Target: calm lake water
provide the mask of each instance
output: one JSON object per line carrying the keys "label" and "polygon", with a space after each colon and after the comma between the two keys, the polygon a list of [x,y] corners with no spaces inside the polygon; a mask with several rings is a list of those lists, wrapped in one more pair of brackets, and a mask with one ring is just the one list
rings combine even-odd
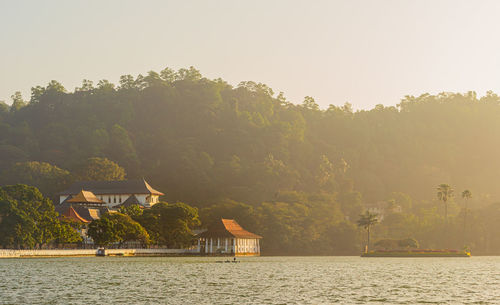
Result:
{"label": "calm lake water", "polygon": [[241,258],[240,264],[215,263],[224,258],[190,258],[91,257],[79,258],[0,259],[0,304],[311,304],[363,304],[368,303],[391,304],[411,304],[424,303],[447,304],[500,304],[500,257],[442,258],[371,258],[349,257],[267,257]]}

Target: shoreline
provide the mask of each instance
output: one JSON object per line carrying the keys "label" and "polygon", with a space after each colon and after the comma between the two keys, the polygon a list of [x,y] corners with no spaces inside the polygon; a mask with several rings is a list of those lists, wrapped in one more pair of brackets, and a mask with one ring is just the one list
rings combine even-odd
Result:
{"label": "shoreline", "polygon": [[[24,250],[0,249],[0,259],[7,258],[48,258],[71,257],[92,257],[97,256],[97,249],[62,249],[40,250]],[[180,249],[141,249],[106,249],[106,256],[129,257],[231,257],[235,255],[208,255],[198,253],[196,250]],[[254,257],[258,256],[273,257],[360,257],[360,254],[340,254],[322,255],[278,254],[253,255],[236,255],[238,257]],[[399,256],[392,252],[391,255],[373,255],[365,256],[361,255],[361,257],[382,258],[386,258],[390,257],[397,258],[406,258],[447,257],[472,257],[464,255],[439,255],[408,255],[408,253]],[[500,256],[500,254],[484,253],[475,253],[473,257]]]}
{"label": "shoreline", "polygon": [[[86,257],[99,256],[98,249],[62,249],[40,250],[24,250],[0,249],[0,258],[22,258],[51,257]],[[174,255],[185,256],[191,256],[198,255],[195,250],[183,249],[106,249],[106,256],[121,256],[125,257],[132,256],[170,256]]]}
{"label": "shoreline", "polygon": [[472,255],[468,252],[444,251],[441,252],[437,251],[416,252],[396,251],[386,251],[382,252],[376,251],[361,254],[361,257],[370,258],[378,258],[376,257],[385,258],[389,257],[402,258],[435,258],[456,257],[467,258]]}
{"label": "shoreline", "polygon": [[212,254],[208,255],[199,253],[196,249],[144,249],[139,248],[135,249],[105,249],[105,253],[103,256],[98,249],[61,249],[39,250],[24,250],[0,249],[0,259],[5,258],[45,258],[68,257],[101,257],[105,256],[128,257],[234,257],[248,257],[259,256],[261,255],[238,254],[234,255],[230,254]]}

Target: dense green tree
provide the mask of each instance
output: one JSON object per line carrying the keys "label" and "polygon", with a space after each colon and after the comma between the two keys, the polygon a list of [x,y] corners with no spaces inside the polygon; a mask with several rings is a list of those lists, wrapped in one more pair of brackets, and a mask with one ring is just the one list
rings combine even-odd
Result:
{"label": "dense green tree", "polygon": [[22,108],[26,106],[26,102],[24,101],[22,97],[21,92],[17,91],[11,97],[12,101],[12,105],[10,107],[10,111],[13,112],[19,111]]}
{"label": "dense green tree", "polygon": [[143,214],[143,208],[140,207],[139,204],[132,204],[134,205],[127,206],[123,206],[119,208],[119,212],[123,214],[127,215],[135,219],[139,217]]}
{"label": "dense green tree", "polygon": [[204,226],[209,226],[222,218],[230,219],[234,219],[238,221],[241,225],[249,230],[253,231],[258,230],[259,226],[258,222],[257,213],[253,207],[247,204],[228,199],[225,199],[220,202],[209,207],[205,208],[200,211],[200,219]]}
{"label": "dense green tree", "polygon": [[139,241],[144,246],[149,244],[149,235],[145,229],[137,222],[133,220],[130,216],[124,214],[118,213],[109,213],[104,215],[104,218],[107,218],[113,222],[113,227],[116,232],[120,246],[125,242],[134,241]]}
{"label": "dense green tree", "polygon": [[0,187],[0,246],[3,248],[30,248],[39,248],[53,241],[57,240],[61,242],[69,242],[73,243],[81,240],[75,230],[66,223],[59,221],[58,216],[51,201],[40,193],[36,188],[20,184],[16,185]]}
{"label": "dense green tree", "polygon": [[10,108],[10,106],[5,103],[5,101],[0,100],[0,115],[4,115],[8,113]]}
{"label": "dense green tree", "polygon": [[86,160],[75,172],[75,174],[79,180],[86,181],[111,181],[124,180],[126,175],[125,170],[116,163],[106,158],[93,157]]}
{"label": "dense green tree", "polygon": [[192,229],[199,225],[198,210],[186,204],[180,202],[172,204],[161,202],[156,204],[150,209],[145,210],[141,216],[136,218],[141,225],[148,231],[154,243],[161,245],[165,245],[170,248],[178,248],[192,245],[194,241],[194,236]]}
{"label": "dense green tree", "polygon": [[127,215],[119,213],[107,213],[102,215],[100,219],[92,221],[89,225],[88,234],[98,246],[102,246],[104,247],[117,242],[119,247],[126,242],[135,241],[139,242],[144,246],[148,245],[150,241],[149,235],[145,229],[137,222]]}
{"label": "dense green tree", "polygon": [[107,217],[102,217],[102,218],[92,221],[89,225],[87,233],[89,237],[91,237],[94,242],[97,246],[105,247],[113,243],[117,243],[121,241],[118,231],[115,227],[114,223]]}
{"label": "dense green tree", "polygon": [[55,240],[56,245],[59,244],[77,244],[82,242],[82,237],[78,230],[81,230],[83,226],[81,223],[77,223],[59,218],[59,224],[57,227],[57,237]]}
{"label": "dense green tree", "polygon": [[30,161],[28,162],[19,162],[14,164],[8,169],[4,173],[0,179],[0,183],[5,185],[10,184],[18,184],[35,185],[44,194],[48,196],[53,194],[62,189],[70,182],[70,173],[67,171],[45,162]]}
{"label": "dense green tree", "polygon": [[[221,79],[208,80],[194,67],[174,71],[169,68],[136,76],[124,75],[117,86],[105,80],[93,83],[87,79],[72,92],[56,81],[33,87],[29,104],[17,93],[13,95],[14,106],[0,105],[0,183],[27,182],[39,187],[48,196],[65,188],[51,179],[49,175],[34,176],[43,178],[18,180],[25,173],[12,170],[16,163],[32,160],[48,163],[70,173],[70,180],[77,179],[84,161],[96,157],[112,160],[125,169],[128,178],[145,178],[166,194],[164,201],[185,202],[200,209],[202,218],[234,217],[247,228],[263,236],[263,250],[277,253],[312,254],[355,253],[352,240],[359,246],[360,232],[355,230],[357,217],[368,205],[392,201],[392,207],[384,212],[384,218],[372,237],[399,239],[413,236],[425,247],[443,247],[444,233],[448,231],[447,241],[456,247],[462,243],[463,219],[467,216],[467,241],[476,252],[500,253],[500,244],[491,232],[497,232],[500,227],[493,219],[500,196],[496,183],[500,165],[500,144],[494,141],[500,131],[500,97],[491,91],[480,97],[473,92],[428,94],[405,96],[397,106],[376,105],[373,109],[355,111],[351,104],[332,105],[323,110],[313,98],[306,97],[301,105],[295,105],[263,83],[246,81],[234,86]],[[472,204],[465,217],[452,199],[446,201],[446,231],[437,207],[432,205],[433,189],[443,181],[453,181],[454,185],[474,189],[475,195],[466,204]],[[290,239],[281,241],[277,232],[290,235]],[[241,203],[232,208],[228,201]],[[121,179],[119,174],[106,179]]]}

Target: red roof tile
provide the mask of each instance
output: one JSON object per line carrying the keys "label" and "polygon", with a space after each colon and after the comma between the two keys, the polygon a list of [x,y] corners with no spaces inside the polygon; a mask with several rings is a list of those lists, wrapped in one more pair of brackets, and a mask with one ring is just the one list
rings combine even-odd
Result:
{"label": "red roof tile", "polygon": [[263,238],[256,234],[250,232],[242,228],[235,220],[231,219],[222,219],[214,224],[215,225],[210,226],[208,230],[200,234],[199,237],[227,237],[231,238],[233,237],[237,238],[254,239],[258,239]]}
{"label": "red roof tile", "polygon": [[67,201],[67,202],[72,203],[95,203],[104,204],[104,201],[103,201],[99,199],[91,192],[90,191],[86,191],[82,189],[79,193],[72,198],[68,200]]}
{"label": "red roof tile", "polygon": [[71,205],[69,208],[64,211],[61,215],[63,217],[74,221],[86,223],[90,222],[90,221],[85,219],[78,214]]}

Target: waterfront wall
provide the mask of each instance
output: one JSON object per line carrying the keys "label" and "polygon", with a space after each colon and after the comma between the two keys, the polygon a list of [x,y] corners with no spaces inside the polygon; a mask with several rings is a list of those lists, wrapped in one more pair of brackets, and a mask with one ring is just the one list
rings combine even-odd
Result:
{"label": "waterfront wall", "polygon": [[[64,250],[66,249],[43,250],[22,250],[0,249],[0,258],[32,257],[51,257],[74,256],[96,256],[97,253],[97,249],[72,249]],[[197,249],[127,249],[106,249],[106,254],[109,255],[142,256],[152,256],[197,254]]]}

